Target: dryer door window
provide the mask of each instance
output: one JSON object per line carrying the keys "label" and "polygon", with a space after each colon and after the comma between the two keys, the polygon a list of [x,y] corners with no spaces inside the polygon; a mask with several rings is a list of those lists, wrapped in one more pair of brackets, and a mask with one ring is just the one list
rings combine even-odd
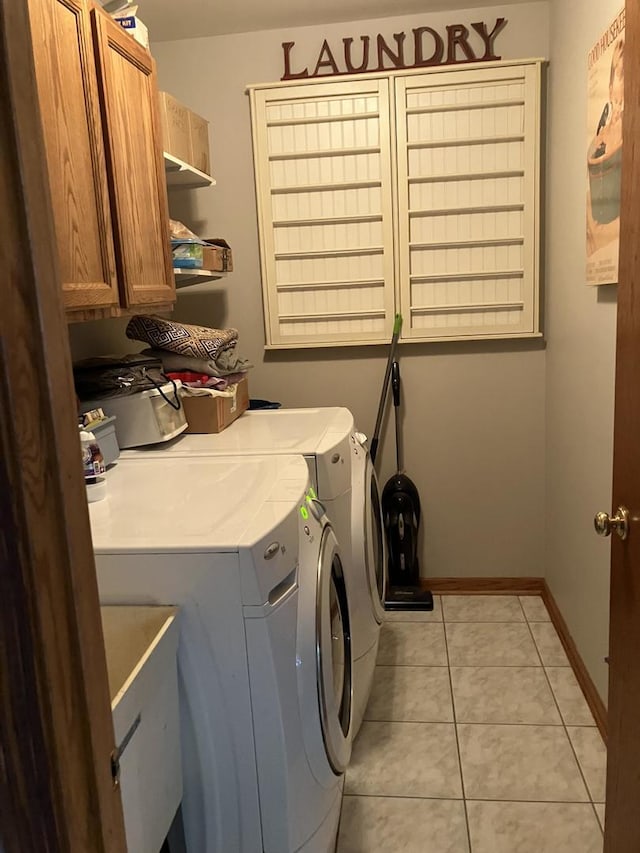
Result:
{"label": "dryer door window", "polygon": [[[349,685],[346,677],[347,657],[349,644],[347,634],[348,630],[344,623],[344,617],[341,605],[339,592],[336,583],[336,568],[335,565],[332,569],[332,577],[330,587],[331,648],[331,657],[333,673],[333,686],[336,705],[339,709],[339,716],[341,727],[346,736],[348,732],[349,720]],[[337,555],[333,561],[339,561]]]}
{"label": "dryer door window", "polygon": [[379,623],[383,622],[384,614],[384,603],[386,595],[386,560],[385,543],[378,483],[374,468],[368,458],[367,473],[368,481],[366,501],[367,547],[366,551],[367,567],[367,575],[376,618]]}
{"label": "dryer door window", "polygon": [[320,711],[324,743],[331,766],[336,773],[342,773],[348,764],[352,709],[352,664],[350,623],[343,569],[337,542],[331,527],[327,525],[323,533],[318,568],[316,640]]}

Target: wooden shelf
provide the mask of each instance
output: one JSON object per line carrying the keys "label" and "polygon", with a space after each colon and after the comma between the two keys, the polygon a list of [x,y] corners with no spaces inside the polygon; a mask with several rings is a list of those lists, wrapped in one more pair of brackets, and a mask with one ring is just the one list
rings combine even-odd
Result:
{"label": "wooden shelf", "polygon": [[226,273],[214,272],[209,270],[181,268],[174,268],[174,272],[176,287],[179,288],[215,281],[225,278]]}
{"label": "wooden shelf", "polygon": [[192,166],[165,152],[164,153],[164,161],[167,185],[169,189],[174,188],[192,189],[202,187],[208,187],[216,185],[215,179]]}

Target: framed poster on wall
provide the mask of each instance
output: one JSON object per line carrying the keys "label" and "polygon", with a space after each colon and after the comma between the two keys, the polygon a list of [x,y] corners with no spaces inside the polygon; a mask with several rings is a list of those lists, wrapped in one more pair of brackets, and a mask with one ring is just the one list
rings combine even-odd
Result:
{"label": "framed poster on wall", "polygon": [[622,152],[622,119],[624,107],[624,85],[623,72],[625,13],[623,8],[590,51],[588,61],[587,138],[586,282],[594,285],[618,283],[618,267]]}

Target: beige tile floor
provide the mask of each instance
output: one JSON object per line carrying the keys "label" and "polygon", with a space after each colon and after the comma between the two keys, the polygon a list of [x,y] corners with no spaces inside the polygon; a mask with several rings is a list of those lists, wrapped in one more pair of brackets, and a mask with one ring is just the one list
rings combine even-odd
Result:
{"label": "beige tile floor", "polygon": [[372,693],[347,773],[337,852],[342,853],[576,853],[602,853],[604,812],[606,750],[541,598],[535,596],[437,596],[433,613],[389,614],[381,635],[380,650]]}

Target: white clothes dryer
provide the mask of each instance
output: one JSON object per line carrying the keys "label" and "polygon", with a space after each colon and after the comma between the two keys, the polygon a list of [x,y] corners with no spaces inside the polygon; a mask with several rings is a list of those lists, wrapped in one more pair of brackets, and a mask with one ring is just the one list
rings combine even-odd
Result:
{"label": "white clothes dryer", "polygon": [[168,443],[122,452],[120,459],[124,461],[142,456],[212,456],[298,453],[304,456],[309,467],[312,485],[334,528],[343,553],[352,621],[354,736],[359,728],[370,693],[376,658],[383,608],[384,588],[379,585],[386,569],[381,516],[374,470],[370,462],[365,436],[356,432],[352,412],[342,407],[268,410],[247,412],[221,433],[184,435]]}
{"label": "white clothes dryer", "polygon": [[101,602],[180,605],[179,681],[183,770],[183,818],[188,849],[202,853],[329,853],[334,849],[345,769],[351,750],[351,677],[350,620],[340,552],[331,526],[311,494],[307,467],[299,456],[138,458],[109,471],[107,499],[89,506]]}

